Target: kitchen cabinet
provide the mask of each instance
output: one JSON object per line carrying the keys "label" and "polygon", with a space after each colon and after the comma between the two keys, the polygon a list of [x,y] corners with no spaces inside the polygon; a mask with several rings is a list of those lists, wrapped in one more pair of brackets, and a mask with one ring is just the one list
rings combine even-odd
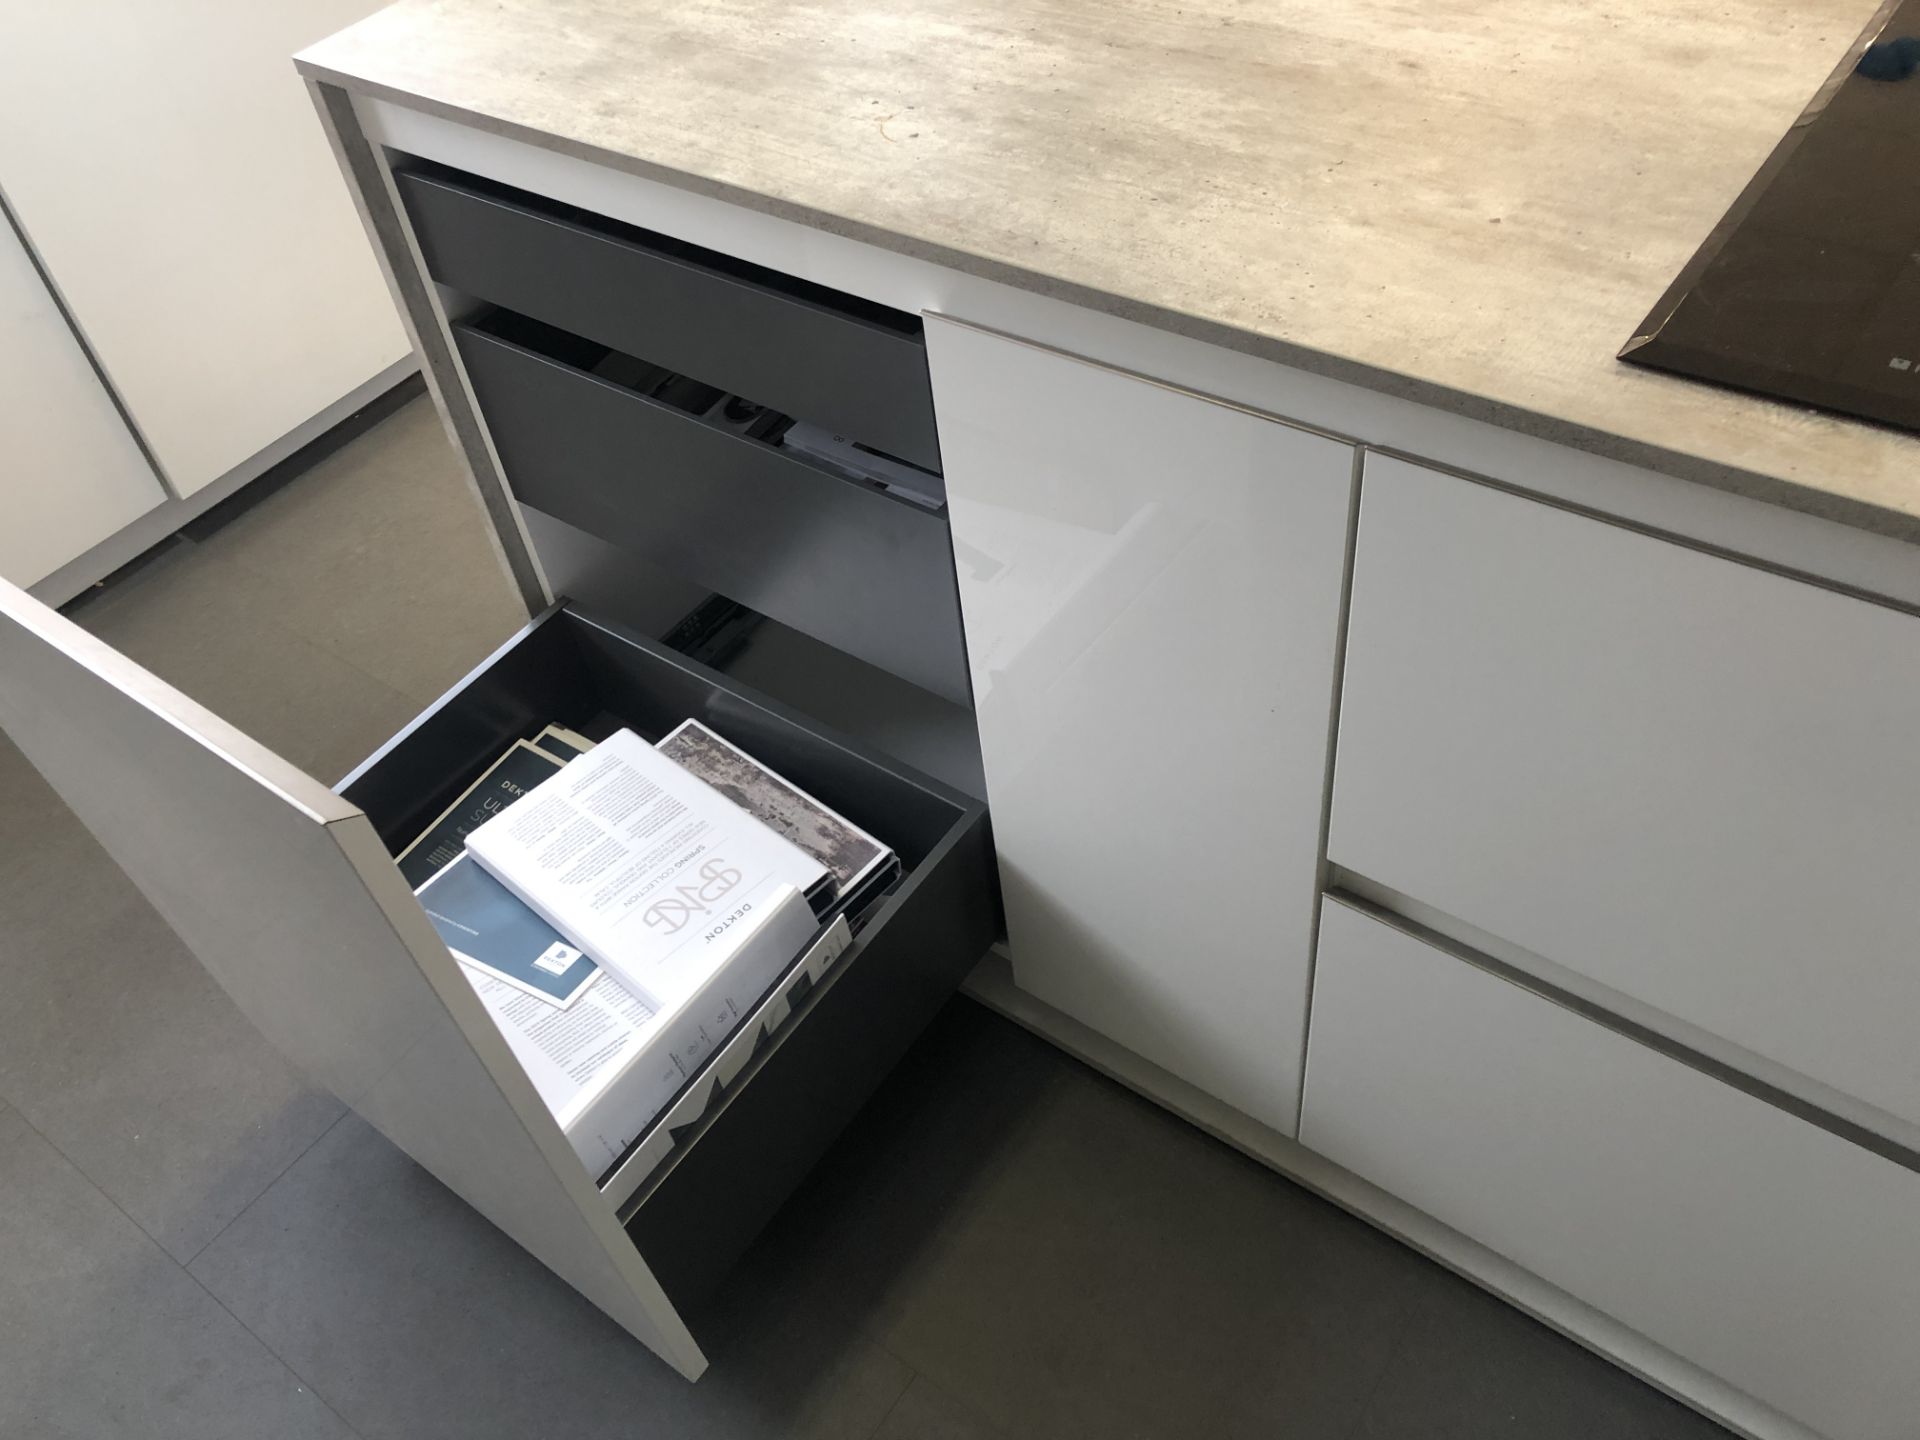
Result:
{"label": "kitchen cabinet", "polygon": [[0,410],[0,497],[7,518],[0,525],[0,576],[21,587],[33,584],[162,503],[167,496],[98,379],[14,232],[0,223],[0,391],[6,398]]}
{"label": "kitchen cabinet", "polygon": [[1369,455],[1362,491],[1328,858],[1342,868],[1509,944],[1643,1009],[1701,1030],[1779,1073],[1769,1078],[1908,1144],[1920,1131],[1920,1074],[1911,1033],[1920,998],[1913,937],[1920,933],[1920,775],[1910,756],[1920,725],[1920,617],[1388,457]]}
{"label": "kitchen cabinet", "polygon": [[1331,900],[1323,914],[1301,1142],[1833,1440],[1908,1440],[1920,1407],[1920,1371],[1912,1362],[1920,1330],[1920,1254],[1913,1242],[1920,1176],[1368,915]]}
{"label": "kitchen cabinet", "polygon": [[83,6],[21,7],[11,14],[0,62],[0,173],[8,200],[175,495],[186,498],[229,475],[404,359],[409,347],[290,53],[371,11],[374,0],[315,0],[262,5],[233,0],[177,0],[165,6],[98,0]]}
{"label": "kitchen cabinet", "polygon": [[1354,449],[1251,411],[936,316],[926,325],[962,612],[1015,977],[1022,989],[1277,1130],[1294,1130]]}

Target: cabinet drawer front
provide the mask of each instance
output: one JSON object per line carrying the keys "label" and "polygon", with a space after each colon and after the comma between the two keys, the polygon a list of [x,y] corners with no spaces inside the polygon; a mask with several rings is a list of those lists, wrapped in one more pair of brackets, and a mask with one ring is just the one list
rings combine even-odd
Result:
{"label": "cabinet drawer front", "polygon": [[918,318],[599,218],[575,213],[483,181],[405,170],[394,175],[430,274],[442,283],[828,428],[927,468],[938,470],[940,462],[925,352]]}
{"label": "cabinet drawer front", "polygon": [[1328,858],[1336,864],[1766,1060],[1833,1092],[1863,1103],[1852,1117],[1910,1144],[1920,1117],[1920,1054],[1911,1037],[1920,1002],[1920,769],[1911,760],[1920,725],[1920,619],[1386,457],[1369,456],[1363,486]]}
{"label": "cabinet drawer front", "polygon": [[1920,1176],[1332,900],[1323,911],[1301,1136],[1303,1143],[1806,1425],[1838,1440],[1907,1440],[1920,1409],[1920,1245]]}
{"label": "cabinet drawer front", "polygon": [[823,471],[771,445],[745,437],[464,322],[454,326],[461,355],[509,483],[520,501],[963,705],[969,703],[965,652],[946,515]]}
{"label": "cabinet drawer front", "polygon": [[[651,1272],[678,1308],[696,1301],[713,1288],[991,944],[999,929],[985,808],[661,645],[565,609],[550,612],[344,781],[341,794],[364,810],[387,845],[399,848],[455,798],[512,741],[554,720],[592,733],[621,723],[652,739],[695,717],[898,851],[906,874],[854,941],[693,1125],[675,1130],[671,1150],[622,1210],[627,1231]],[[629,1153],[654,1150],[663,1141],[651,1129],[635,1139]]]}

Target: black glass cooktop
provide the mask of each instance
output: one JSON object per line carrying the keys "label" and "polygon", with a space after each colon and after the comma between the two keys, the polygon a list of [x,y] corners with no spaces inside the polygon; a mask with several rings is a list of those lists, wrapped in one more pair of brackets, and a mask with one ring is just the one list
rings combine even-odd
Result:
{"label": "black glass cooktop", "polygon": [[1625,347],[1621,359],[1920,431],[1920,69],[1920,0],[1900,0],[1885,8]]}

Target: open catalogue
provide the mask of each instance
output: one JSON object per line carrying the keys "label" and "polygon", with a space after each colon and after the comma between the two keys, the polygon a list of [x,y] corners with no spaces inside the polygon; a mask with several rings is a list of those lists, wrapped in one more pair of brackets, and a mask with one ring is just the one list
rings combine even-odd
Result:
{"label": "open catalogue", "polygon": [[[735,929],[782,905],[798,906],[810,931],[814,914],[806,901],[817,898],[823,911],[832,899],[833,877],[823,864],[627,730],[622,729],[536,786],[526,796],[466,835],[466,853],[562,935],[629,986],[665,1004],[678,1004],[707,983],[717,967],[737,967]],[[760,976],[760,989],[772,981],[772,973]],[[804,897],[782,896],[784,886]]]}
{"label": "open catalogue", "polygon": [[[695,1120],[716,1084],[730,1084],[799,994],[851,945],[848,902],[867,903],[900,869],[892,852],[696,723],[653,749],[626,730],[597,745],[558,727],[509,751],[416,844],[437,848],[419,898],[497,1026],[587,1167],[598,1175],[616,1163],[679,1095],[661,1131]],[[630,1186],[666,1152],[666,1136],[619,1167]],[[510,874],[499,878],[482,863],[488,854]],[[711,1058],[702,1086],[688,1084]]]}

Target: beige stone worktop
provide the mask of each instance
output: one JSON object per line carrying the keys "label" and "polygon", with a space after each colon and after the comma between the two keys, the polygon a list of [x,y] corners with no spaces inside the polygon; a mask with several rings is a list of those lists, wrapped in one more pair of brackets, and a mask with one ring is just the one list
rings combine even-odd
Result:
{"label": "beige stone worktop", "polygon": [[1874,14],[1867,0],[1070,0],[404,0],[303,55],[307,74],[1014,284],[1864,527],[1920,540],[1920,439],[1621,365],[1614,354]]}

